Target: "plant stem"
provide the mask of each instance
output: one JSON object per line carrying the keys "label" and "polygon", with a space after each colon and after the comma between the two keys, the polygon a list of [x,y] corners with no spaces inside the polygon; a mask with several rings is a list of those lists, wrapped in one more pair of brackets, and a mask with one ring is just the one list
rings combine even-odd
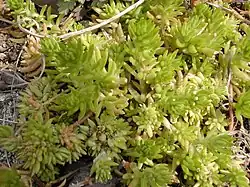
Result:
{"label": "plant stem", "polygon": [[81,119],[76,121],[76,122],[71,125],[75,127],[76,127],[80,125],[84,122],[90,117],[93,115],[93,112],[89,112],[85,115],[87,116],[85,116]]}
{"label": "plant stem", "polygon": [[234,120],[233,105],[232,107],[233,101],[233,87],[231,83],[229,86],[229,119],[230,117],[229,131],[233,131],[234,129]]}

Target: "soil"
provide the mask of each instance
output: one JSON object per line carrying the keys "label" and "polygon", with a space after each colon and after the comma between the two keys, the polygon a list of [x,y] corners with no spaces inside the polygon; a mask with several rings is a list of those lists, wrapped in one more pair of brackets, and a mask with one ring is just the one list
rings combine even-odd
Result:
{"label": "soil", "polygon": [[80,187],[81,185],[87,187],[112,187],[121,186],[120,184],[119,186],[120,179],[115,176],[114,176],[112,180],[109,181],[105,184],[98,183],[92,184],[92,182],[90,178],[89,179],[91,164],[92,166],[92,158],[90,157],[84,156],[78,161],[71,164],[67,164],[66,166],[61,169],[62,175],[65,174],[66,174],[72,171],[77,170],[77,171],[71,179],[69,183],[68,184],[69,187]]}
{"label": "soil", "polygon": [[[18,55],[22,47],[22,45],[18,43],[13,42],[10,35],[5,33],[5,29],[8,25],[0,22],[0,125],[13,125],[15,126],[18,115],[17,106],[19,95],[20,89],[10,89],[11,83],[15,84],[16,82],[14,76],[5,76],[6,74],[13,75],[14,71],[9,68],[14,65],[18,57]],[[14,154],[6,151],[0,148],[0,163],[5,165],[10,166],[15,163],[17,163],[17,159],[16,159]]]}
{"label": "soil", "polygon": [[242,165],[245,169],[247,172],[249,180],[250,178],[250,124],[249,126],[250,122],[249,119],[244,119],[244,121],[243,125],[238,125],[236,132],[234,136],[236,139],[235,143],[235,147],[237,147],[238,148],[234,150],[236,153],[236,157],[237,157],[243,161]]}

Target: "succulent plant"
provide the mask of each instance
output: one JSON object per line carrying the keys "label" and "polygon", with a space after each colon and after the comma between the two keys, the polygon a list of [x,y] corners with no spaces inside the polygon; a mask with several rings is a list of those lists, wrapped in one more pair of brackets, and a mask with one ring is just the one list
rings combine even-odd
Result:
{"label": "succulent plant", "polygon": [[[115,172],[121,174],[123,184],[133,187],[162,186],[174,184],[188,186],[226,186],[224,185],[247,187],[249,182],[244,171],[232,152],[233,138],[226,130],[229,125],[228,112],[233,113],[235,108],[236,117],[242,122],[244,118],[249,118],[248,100],[249,94],[249,41],[250,31],[249,26],[241,23],[223,11],[203,3],[192,4],[192,9],[186,10],[183,1],[165,0],[155,1],[149,0],[126,15],[93,33],[89,33],[61,40],[61,34],[75,30],[82,26],[70,21],[61,24],[61,15],[55,24],[55,16],[50,13],[50,8],[43,7],[39,14],[31,1],[7,0],[16,22],[23,18],[22,26],[45,36],[39,40],[31,38],[26,50],[25,62],[39,60],[41,56],[45,57],[46,64],[43,77],[32,81],[21,96],[20,115],[17,133],[9,126],[0,126],[0,145],[6,149],[15,152],[19,159],[23,161],[23,167],[44,181],[54,180],[60,172],[59,166],[78,160],[83,154],[94,157],[91,172],[96,181],[107,182]],[[91,17],[93,22],[102,22],[132,5],[133,1],[92,2],[97,13]],[[76,1],[60,1],[67,4],[75,5]],[[238,27],[245,33],[238,33]],[[233,87],[232,94],[228,87]],[[123,169],[119,170],[122,162]],[[226,105],[232,107],[227,110]],[[46,29],[41,28],[42,23]]]}

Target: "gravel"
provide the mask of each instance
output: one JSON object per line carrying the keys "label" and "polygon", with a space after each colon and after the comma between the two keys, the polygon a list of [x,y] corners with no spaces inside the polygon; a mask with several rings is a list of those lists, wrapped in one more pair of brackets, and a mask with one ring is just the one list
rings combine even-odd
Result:
{"label": "gravel", "polygon": [[[20,89],[7,89],[9,90],[4,89],[6,85],[2,84],[6,82],[6,76],[4,79],[4,75],[3,72],[8,72],[8,71],[13,73],[14,72],[8,69],[11,69],[9,68],[14,66],[23,44],[12,42],[15,41],[11,39],[14,38],[6,32],[5,34],[6,30],[2,30],[0,29],[0,84],[0,125],[9,125],[15,127],[18,115],[17,106],[18,101],[19,97],[19,93]],[[18,163],[18,161],[13,153],[8,152],[2,148],[0,146],[0,165],[5,165],[10,167],[13,163],[14,164]],[[4,25],[0,23],[0,28]]]}
{"label": "gravel", "polygon": [[4,68],[1,66],[15,63],[15,62],[20,51],[22,47],[22,44],[13,42],[15,39],[8,34],[0,33],[0,65],[1,65],[0,68]]}
{"label": "gravel", "polygon": [[[14,127],[15,128],[16,121],[18,114],[16,108],[16,103],[17,105],[19,95],[17,90],[13,90],[15,91],[4,92],[0,92],[0,124],[3,125],[9,125]],[[6,151],[1,148],[0,149],[0,163],[5,165],[10,166],[13,164],[18,163],[18,162],[14,154]]]}

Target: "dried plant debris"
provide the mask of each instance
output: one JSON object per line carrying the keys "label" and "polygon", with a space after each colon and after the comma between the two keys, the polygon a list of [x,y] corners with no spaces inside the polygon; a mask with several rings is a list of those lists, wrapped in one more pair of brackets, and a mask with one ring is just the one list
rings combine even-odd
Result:
{"label": "dried plant debris", "polygon": [[7,34],[4,34],[0,33],[0,90],[3,90],[15,88],[24,88],[27,84],[27,83],[22,77],[22,76],[17,70],[16,64],[18,63],[19,58],[23,43],[19,43],[15,42],[15,39],[9,36],[11,35]]}
{"label": "dried plant debris", "polygon": [[13,64],[17,59],[19,53],[21,49],[23,44],[17,43],[11,40],[11,39],[10,35],[0,33],[0,69],[4,68],[6,65]]}
{"label": "dried plant debris", "polygon": [[3,16],[9,13],[10,9],[8,8],[6,4],[6,0],[0,0],[0,15]]}
{"label": "dried plant debris", "polygon": [[32,36],[28,36],[27,44],[24,48],[24,52],[22,58],[21,64],[21,68],[19,68],[20,72],[24,73],[26,77],[31,78],[35,77],[40,75],[45,65],[45,61],[44,61],[41,53],[40,52],[40,39]]}
{"label": "dried plant debris", "polygon": [[[0,33],[0,126],[10,126],[15,129],[17,123],[18,113],[17,103],[19,102],[19,91],[15,88],[24,88],[27,84],[26,82],[18,72],[16,72],[16,63],[22,47],[25,40],[14,37],[15,31],[11,28],[4,24],[5,23],[0,22],[1,26]],[[1,146],[0,151],[0,163],[5,166],[10,167],[16,164],[20,164],[20,161],[16,157],[14,153],[6,151]],[[5,13],[7,9],[4,4],[4,9],[0,10]]]}
{"label": "dried plant debris", "polygon": [[249,178],[250,176],[250,128],[249,119],[244,119],[244,124],[240,126],[240,127],[237,131],[236,129],[235,135],[234,135],[236,139],[235,146],[236,157],[237,157],[243,160],[242,165],[248,173]]}

